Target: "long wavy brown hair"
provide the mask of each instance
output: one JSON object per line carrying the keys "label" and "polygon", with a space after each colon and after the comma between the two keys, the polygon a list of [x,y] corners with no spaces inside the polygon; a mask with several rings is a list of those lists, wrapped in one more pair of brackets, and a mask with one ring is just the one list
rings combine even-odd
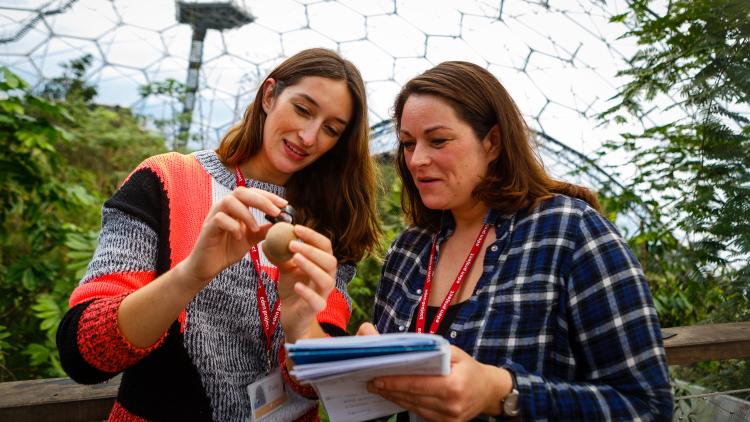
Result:
{"label": "long wavy brown hair", "polygon": [[316,76],[346,81],[353,104],[352,118],[332,149],[308,166],[292,175],[285,185],[287,198],[297,211],[295,220],[329,237],[332,241],[334,254],[340,262],[351,263],[358,261],[375,247],[381,233],[377,218],[375,202],[376,194],[376,167],[369,151],[369,139],[368,114],[364,85],[360,73],[354,65],[331,50],[315,48],[304,50],[285,60],[274,69],[260,85],[253,102],[247,109],[241,122],[229,130],[222,140],[216,152],[225,165],[233,167],[246,161],[259,152],[263,143],[263,128],[267,116],[262,106],[263,88],[266,79],[272,78],[278,82],[273,94],[276,98],[284,89],[297,83],[304,77]]}
{"label": "long wavy brown hair", "polygon": [[[596,195],[587,188],[554,179],[547,174],[533,145],[533,138],[516,104],[501,83],[487,70],[472,63],[457,61],[442,62],[409,81],[401,90],[394,103],[394,118],[396,127],[399,132],[404,106],[409,97],[416,94],[437,96],[451,106],[458,117],[469,125],[479,140],[483,139],[496,124],[499,129],[500,152],[498,158],[491,162],[484,178],[472,192],[473,197],[504,213],[511,213],[534,206],[558,193],[581,199],[600,212],[600,206]],[[417,188],[407,168],[403,148],[399,145],[396,158],[397,170],[403,184],[402,205],[407,221],[415,225],[432,229],[439,228],[442,211],[427,208],[422,201]]]}

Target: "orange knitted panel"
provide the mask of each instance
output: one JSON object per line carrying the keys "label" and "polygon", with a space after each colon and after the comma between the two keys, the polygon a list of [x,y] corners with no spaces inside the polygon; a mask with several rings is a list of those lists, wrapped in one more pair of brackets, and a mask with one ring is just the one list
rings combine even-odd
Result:
{"label": "orange knitted panel", "polygon": [[326,308],[317,315],[317,319],[319,323],[328,323],[346,330],[346,327],[351,315],[348,304],[342,293],[338,290],[334,289],[328,297]]}
{"label": "orange knitted panel", "polygon": [[69,307],[73,307],[86,301],[97,298],[113,297],[134,291],[154,280],[156,276],[155,271],[145,271],[141,272],[130,272],[107,274],[90,280],[76,288],[71,295],[69,302]]}
{"label": "orange knitted panel", "polygon": [[109,415],[108,422],[147,422],[147,420],[138,416],[134,415],[121,406],[119,402],[115,402],[115,403]]}
{"label": "orange knitted panel", "polygon": [[167,331],[151,346],[142,348],[133,345],[125,338],[120,329],[117,315],[120,304],[127,294],[105,298],[91,303],[82,313],[78,325],[77,340],[81,356],[92,366],[101,371],[111,373],[117,373],[131,366],[160,346],[166,337]]}
{"label": "orange knitted panel", "polygon": [[212,199],[211,178],[195,157],[191,156],[183,156],[179,166],[175,161],[171,159],[172,168],[167,169],[171,172],[166,190],[170,205],[170,233],[171,267],[182,261],[190,254],[197,239],[204,221],[212,205]]}
{"label": "orange knitted panel", "polygon": [[150,169],[158,176],[162,183],[169,201],[170,235],[170,244],[171,268],[187,257],[192,250],[206,216],[212,205],[211,177],[193,155],[185,155],[172,152],[148,158],[125,179],[126,182],[134,172],[145,167]]}

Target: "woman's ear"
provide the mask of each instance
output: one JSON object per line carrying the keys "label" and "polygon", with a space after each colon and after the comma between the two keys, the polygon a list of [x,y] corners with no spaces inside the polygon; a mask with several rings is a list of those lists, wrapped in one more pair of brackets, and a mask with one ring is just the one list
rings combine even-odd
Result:
{"label": "woman's ear", "polygon": [[274,93],[276,85],[276,80],[272,78],[268,78],[263,82],[262,95],[262,106],[265,113],[268,114],[272,107],[275,100]]}
{"label": "woman's ear", "polygon": [[482,141],[484,147],[486,152],[490,157],[491,161],[497,159],[499,156],[501,151],[500,136],[499,126],[496,124],[490,129],[485,137]]}

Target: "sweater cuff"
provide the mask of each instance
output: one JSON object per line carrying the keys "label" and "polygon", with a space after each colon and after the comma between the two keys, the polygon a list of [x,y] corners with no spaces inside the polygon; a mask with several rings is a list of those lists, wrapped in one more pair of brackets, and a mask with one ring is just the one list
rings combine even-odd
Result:
{"label": "sweater cuff", "polygon": [[101,371],[112,373],[117,373],[131,366],[160,346],[166,337],[167,331],[151,346],[144,348],[140,348],[130,343],[121,332],[118,319],[118,310],[122,301],[130,293],[125,293],[114,297],[100,298],[93,300],[82,313],[78,327],[77,341],[81,355],[89,364]]}
{"label": "sweater cuff", "polygon": [[286,362],[286,351],[284,347],[280,347],[278,359],[279,359],[279,364],[284,381],[293,391],[302,396],[309,399],[318,399],[317,391],[310,385],[301,385],[289,374]]}

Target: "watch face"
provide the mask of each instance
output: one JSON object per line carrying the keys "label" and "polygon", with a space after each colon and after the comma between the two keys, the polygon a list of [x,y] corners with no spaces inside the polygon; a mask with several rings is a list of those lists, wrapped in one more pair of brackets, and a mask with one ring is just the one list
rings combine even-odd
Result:
{"label": "watch face", "polygon": [[517,390],[513,389],[506,397],[503,403],[503,411],[504,415],[509,416],[517,416],[519,413],[519,394]]}

